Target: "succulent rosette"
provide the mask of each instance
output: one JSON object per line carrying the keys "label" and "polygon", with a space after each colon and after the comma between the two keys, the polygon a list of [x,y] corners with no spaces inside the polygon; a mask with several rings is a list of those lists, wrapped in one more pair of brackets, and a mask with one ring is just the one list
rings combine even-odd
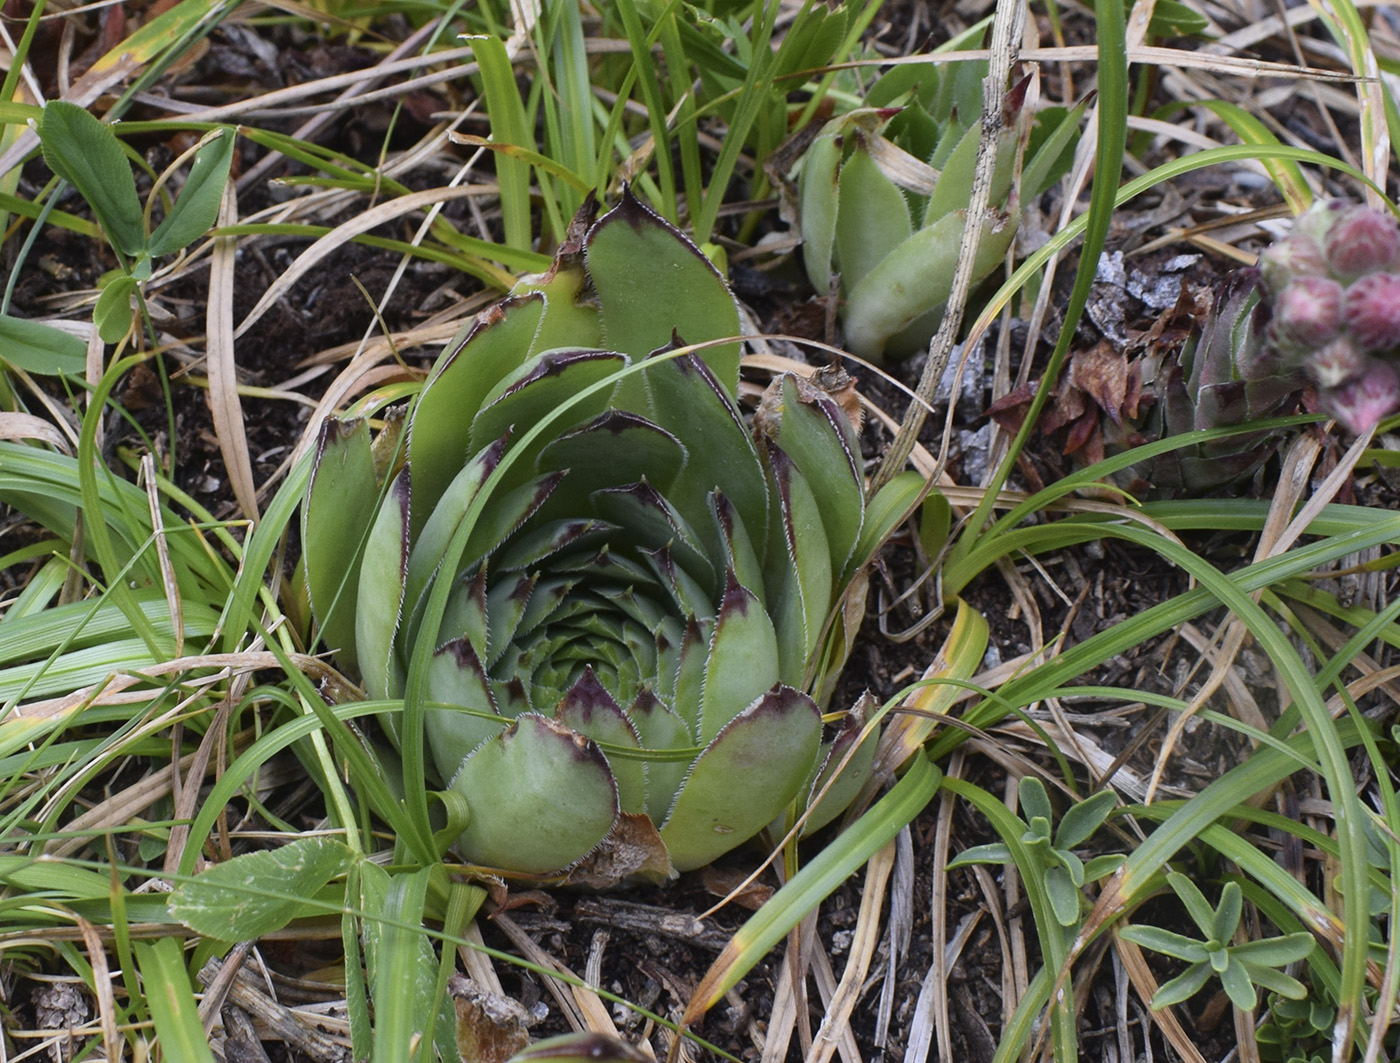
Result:
{"label": "succulent rosette", "polygon": [[[825,295],[839,274],[841,316],[848,350],[873,361],[906,358],[926,349],[943,316],[962,249],[982,125],[981,83],[988,65],[967,61],[943,69],[902,64],[883,76],[865,93],[862,107],[828,121],[795,168],[805,269],[818,294]],[[1024,108],[1025,80],[1004,96],[988,218],[982,220],[972,282],[984,280],[1002,262],[1015,237],[1022,213],[1013,189],[1018,147],[1024,136],[1030,143],[1018,187],[1027,200],[1041,194],[1068,163],[1068,151],[1082,109],[1047,108],[1033,117]]]}
{"label": "succulent rosette", "polygon": [[869,768],[871,742],[856,743],[865,713],[852,709],[827,728],[817,700],[847,645],[834,615],[865,564],[919,491],[912,473],[867,502],[855,431],[834,400],[790,377],[784,381],[780,417],[755,438],[736,406],[739,360],[737,305],[720,275],[688,240],[629,195],[601,219],[589,203],[549,272],[526,279],[447,347],[412,409],[400,469],[384,457],[397,443],[389,429],[373,442],[365,420],[332,421],[323,433],[303,514],[308,588],[322,638],[373,699],[402,699],[411,670],[424,668],[426,743],[440,781],[463,797],[470,817],[455,847],[470,863],[523,876],[604,885],[638,874],[661,877],[706,864],[824,791],[808,826],[828,821],[852,799]]}
{"label": "succulent rosette", "polygon": [[[1218,293],[1205,295],[1209,306],[1204,320],[1178,351],[1144,360],[1142,391],[1155,399],[1141,421],[1129,427],[1141,430],[1135,440],[1165,438],[1195,430],[1235,426],[1282,415],[1295,409],[1306,379],[1298,368],[1287,363],[1262,337],[1271,317],[1255,272],[1245,270],[1232,276]],[[1168,496],[1203,494],[1242,480],[1256,472],[1276,450],[1283,437],[1277,430],[1232,435],[1160,454],[1148,464],[1132,467],[1125,478],[1134,488]]]}

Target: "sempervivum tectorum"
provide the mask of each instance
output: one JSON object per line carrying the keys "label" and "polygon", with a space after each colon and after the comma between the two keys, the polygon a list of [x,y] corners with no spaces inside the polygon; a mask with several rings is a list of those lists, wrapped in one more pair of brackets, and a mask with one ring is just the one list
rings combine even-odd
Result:
{"label": "sempervivum tectorum", "polygon": [[1316,387],[1321,408],[1358,435],[1370,430],[1383,418],[1400,409],[1400,239],[1400,226],[1390,213],[1335,200],[1316,205],[1296,221],[1293,234],[1262,252],[1259,265],[1262,283],[1274,311],[1265,336],[1284,369],[1302,371]]}
{"label": "sempervivum tectorum", "polygon": [[[307,582],[322,641],[387,709],[382,718],[391,737],[402,740],[400,706],[420,691],[424,737],[438,784],[453,790],[469,815],[455,848],[471,864],[533,879],[562,877],[590,887],[700,867],[789,814],[807,811],[809,829],[836,816],[861,788],[873,754],[863,709],[825,720],[819,701],[847,651],[831,618],[876,548],[919,494],[919,476],[905,473],[868,504],[853,424],[827,390],[787,375],[756,438],[739,415],[739,310],[723,279],[692,243],[629,195],[602,218],[586,204],[550,271],[527,279],[448,346],[411,408],[404,441],[386,429],[389,450],[402,443],[401,461],[377,467],[368,420],[331,421],[323,435],[302,516]],[[676,336],[704,348],[677,352]]]}

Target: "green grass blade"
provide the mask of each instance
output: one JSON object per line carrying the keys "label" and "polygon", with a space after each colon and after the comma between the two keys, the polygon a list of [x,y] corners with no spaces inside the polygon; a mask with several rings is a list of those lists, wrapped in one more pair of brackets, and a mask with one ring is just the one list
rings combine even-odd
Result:
{"label": "green grass blade", "polygon": [[[480,68],[484,97],[491,120],[492,137],[496,142],[526,148],[534,148],[534,138],[516,85],[513,68],[503,43],[494,36],[470,38]],[[496,164],[503,219],[505,243],[512,248],[529,250],[532,243],[530,195],[530,169],[527,162],[497,153]]]}
{"label": "green grass blade", "polygon": [[1121,192],[1119,186],[1127,138],[1127,118],[1129,103],[1124,12],[1121,0],[1096,0],[1095,7],[1098,37],[1097,59],[1098,115],[1094,173],[1089,210],[1080,220],[1084,237],[1079,264],[1060,335],[1028,413],[988,487],[988,491],[967,526],[971,533],[962,537],[951,553],[949,563],[954,566],[983,533],[992,514],[993,501],[1009,477],[1068,355],[1078,322],[1083,315]]}
{"label": "green grass blade", "polygon": [[934,796],[943,775],[926,756],[914,757],[907,772],[882,800],[834,840],[763,905],[733,937],[705,975],[688,1005],[681,1024],[691,1025],[719,1000],[811,911],[917,815]]}
{"label": "green grass blade", "polygon": [[180,941],[174,938],[163,938],[153,942],[138,941],[134,945],[136,958],[140,968],[147,1002],[155,1025],[157,1038],[166,1059],[179,1060],[183,1063],[214,1063],[214,1057],[200,1019],[184,962]]}

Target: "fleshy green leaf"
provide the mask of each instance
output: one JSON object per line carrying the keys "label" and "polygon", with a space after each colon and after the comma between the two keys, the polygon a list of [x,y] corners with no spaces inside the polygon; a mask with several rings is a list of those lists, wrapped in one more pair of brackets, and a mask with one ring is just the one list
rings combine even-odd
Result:
{"label": "fleshy green leaf", "polygon": [[[778,647],[773,623],[754,594],[738,583],[731,570],[710,644],[701,696],[700,741],[708,742],[764,691],[778,682]],[[804,774],[811,761],[803,766]]]}
{"label": "fleshy green leaf", "polygon": [[362,565],[363,574],[356,598],[354,641],[366,690],[372,698],[381,699],[400,695],[402,691],[401,666],[396,659],[393,642],[400,623],[409,563],[409,510],[410,498],[409,471],[406,466],[391,483],[365,543]]}
{"label": "fleshy green leaf", "polygon": [[507,868],[539,876],[560,870],[582,858],[604,838],[619,813],[617,789],[606,759],[595,744],[544,717],[529,713],[518,718],[510,728],[482,745],[450,783],[468,801],[472,817],[458,844],[468,861],[488,867]]}
{"label": "fleshy green leaf", "polygon": [[848,278],[851,285],[873,272],[883,260],[912,235],[913,230],[908,203],[903,194],[881,171],[866,149],[861,135],[857,133],[857,147],[840,168],[835,235],[836,258],[843,276]]}
{"label": "fleshy green leaf", "polygon": [[[848,296],[846,335],[848,348],[859,356],[880,360],[890,339],[917,319],[928,313],[941,313],[950,294],[966,224],[965,212],[959,209],[918,231],[881,261],[878,267],[856,281]],[[986,223],[980,238],[972,276],[973,284],[984,279],[1004,257],[1014,238],[1019,219],[1015,211],[1009,216]]]}
{"label": "fleshy green leaf", "polygon": [[473,414],[503,378],[518,368],[526,358],[544,312],[544,298],[538,294],[505,300],[487,311],[448,346],[416,402],[409,429],[409,455],[415,503],[414,526],[420,528],[467,459]]}
{"label": "fleshy green leaf", "polygon": [[371,448],[369,423],[364,419],[346,421],[330,418],[322,425],[306,499],[302,509],[302,540],[308,590],[323,644],[352,668],[358,661],[355,638],[358,595],[365,542],[380,499]]}
{"label": "fleshy green leaf", "polygon": [[837,188],[842,149],[835,133],[822,133],[803,156],[800,184],[801,224],[805,268],[818,295],[825,295],[829,291],[838,212]]}
{"label": "fleshy green leaf", "polygon": [[759,698],[728,722],[696,761],[660,833],[677,870],[684,871],[705,865],[769,824],[796,795],[820,746],[821,715],[809,697],[791,688],[778,687]]}
{"label": "fleshy green leaf", "polygon": [[[738,309],[719,272],[691,242],[627,191],[618,207],[601,218],[588,233],[586,260],[602,309],[603,334],[606,345],[637,360],[668,345],[674,332],[688,345],[739,335]],[[731,397],[737,393],[739,350],[738,342],[704,349],[698,353]]]}

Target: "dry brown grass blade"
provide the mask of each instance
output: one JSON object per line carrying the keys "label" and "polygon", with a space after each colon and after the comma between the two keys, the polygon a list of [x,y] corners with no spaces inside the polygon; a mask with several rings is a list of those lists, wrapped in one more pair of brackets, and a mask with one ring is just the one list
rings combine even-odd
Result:
{"label": "dry brown grass blade", "polygon": [[[233,237],[215,237],[212,242],[206,324],[206,348],[209,383],[208,401],[220,450],[229,480],[240,509],[247,518],[256,521],[259,515],[257,498],[240,399],[238,394],[233,323],[233,309],[237,239]],[[225,187],[218,219],[220,226],[236,224],[238,217],[236,197],[231,184]]]}
{"label": "dry brown grass blade", "polygon": [[[277,1038],[296,1048],[318,1063],[349,1063],[353,1058],[349,1041],[348,1023],[333,1020],[319,1012],[313,1013],[287,1007],[272,999],[256,978],[240,967],[228,984],[227,1001],[247,1013]],[[198,974],[200,984],[211,985],[218,979],[223,961],[216,958],[208,961]],[[332,1033],[332,1026],[340,1027],[338,1034]]]}
{"label": "dry brown grass blade", "polygon": [[[932,1002],[936,984],[932,965],[921,983],[920,991],[914,1006],[903,1063],[926,1063],[934,1038],[934,1027],[937,1017]],[[962,920],[952,940],[947,946],[943,962],[945,967],[952,967],[957,961],[980,921],[983,913],[980,909],[971,913]]]}
{"label": "dry brown grass blade", "polygon": [[[828,952],[823,948],[815,948],[812,953],[811,973],[824,1007],[829,1013],[837,988],[837,981]],[[842,1063],[864,1063],[850,1023],[845,1023],[836,1029],[836,1044]],[[806,1050],[809,1055],[814,1051],[815,1039],[809,1036]]]}
{"label": "dry brown grass blade", "polygon": [[[1113,934],[1113,944],[1132,984],[1144,1002],[1150,1002],[1159,987],[1144,957],[1142,950],[1137,945],[1120,938],[1115,927]],[[1205,1059],[1180,1024],[1171,1008],[1165,1008],[1158,1011],[1148,1011],[1153,1020],[1174,1049],[1189,1063],[1206,1063]]]}
{"label": "dry brown grass blade", "polygon": [[[952,1059],[951,1028],[948,1005],[947,930],[948,900],[948,853],[951,843],[953,814],[956,807],[956,799],[950,791],[942,790],[940,796],[934,843],[930,906],[932,917],[931,935],[933,955],[928,976],[931,980],[932,997],[931,1001],[940,1059]],[[965,760],[964,749],[960,747],[955,751],[947,769],[947,777],[962,779]]]}
{"label": "dry brown grass blade", "polygon": [[[75,818],[64,827],[65,833],[74,836],[48,842],[43,850],[46,857],[61,858],[72,856],[88,845],[93,837],[102,835],[104,831],[130,823],[134,817],[144,814],[154,802],[171,795],[175,780],[176,764],[169,764],[163,768],[152,771],[130,786],[112,795]],[[178,770],[190,782],[196,782],[191,773],[198,761],[199,752],[182,756],[178,762]],[[240,734],[235,740],[235,748],[241,751],[257,737],[250,731]]]}
{"label": "dry brown grass blade", "polygon": [[788,936],[786,951],[779,966],[761,1059],[761,1063],[779,1063],[787,1057],[789,1044],[796,1029],[799,1012],[805,1005],[805,973],[808,969],[811,949],[816,936],[815,931],[818,913],[815,909],[806,915]]}
{"label": "dry brown grass blade", "polygon": [[383,203],[338,226],[307,248],[267,290],[232,334],[235,339],[240,337],[300,279],[333,252],[357,236],[405,214],[451,200],[473,196],[492,195],[497,193],[496,185],[465,185],[453,188],[437,188],[409,194]]}
{"label": "dry brown grass blade", "polygon": [[[250,673],[262,669],[281,669],[278,656],[270,652],[245,652],[240,653],[195,655],[166,661],[135,672],[117,674],[101,683],[91,685],[63,696],[20,705],[4,721],[51,719],[88,706],[138,703],[150,700],[150,690],[131,690],[137,685],[180,673],[206,670],[233,669]],[[318,658],[301,654],[290,654],[287,659],[311,678],[343,685],[345,680],[334,669]],[[225,681],[229,676],[225,673],[187,679],[181,684],[191,689],[204,688]]]}
{"label": "dry brown grass blade", "polygon": [[3,411],[0,415],[0,440],[33,440],[47,444],[64,453],[71,454],[68,440],[49,422],[41,418],[26,413]]}
{"label": "dry brown grass blade", "polygon": [[182,656],[184,651],[184,636],[183,605],[177,580],[170,557],[164,514],[158,490],[154,455],[149,454],[142,455],[138,482],[144,484],[151,518],[158,563],[162,578],[162,587],[170,615],[175,641],[174,651],[176,656]]}
{"label": "dry brown grass blade", "polygon": [[109,1062],[122,1059],[123,1042],[119,1034],[116,1013],[116,1005],[111,973],[104,944],[95,926],[75,912],[74,918],[82,937],[92,971],[92,990],[96,999],[102,1036],[103,1049]]}
{"label": "dry brown grass blade", "polygon": [[[109,89],[135,75],[144,65],[128,52],[114,58],[110,52],[95,64],[81,77],[61,92],[61,98],[78,106],[86,108],[96,101]],[[9,148],[0,153],[0,175],[7,174],[40,146],[34,127],[23,130]]]}
{"label": "dry brown grass blade", "polygon": [[491,917],[492,924],[500,928],[527,959],[543,968],[568,976],[568,980],[550,977],[543,980],[574,1031],[589,1031],[621,1037],[606,1006],[593,988],[587,985],[555,957],[543,949],[517,923],[498,910]]}
{"label": "dry brown grass blade", "polygon": [[807,1059],[807,1063],[828,1063],[836,1049],[842,1031],[849,1032],[849,1020],[859,999],[860,993],[880,936],[880,921],[884,898],[894,863],[897,844],[892,840],[877,851],[868,861],[855,934],[851,944],[846,967],[831,999]]}
{"label": "dry brown grass blade", "polygon": [[[1002,98],[1009,80],[1011,67],[1020,47],[1027,6],[1019,0],[997,0],[990,45],[988,72],[982,83],[983,116],[972,188],[965,214],[966,219],[958,263],[940,325],[929,347],[928,356],[916,390],[921,401],[910,403],[899,430],[883,457],[868,489],[871,496],[904,468],[928,413],[928,404],[934,395],[962,326],[984,220],[989,216],[990,194],[1001,126]],[[948,451],[939,454],[939,470]]]}
{"label": "dry brown grass blade", "polygon": [[[433,18],[427,21],[401,42],[375,66],[379,71],[408,55],[438,32],[440,19]],[[259,162],[247,170],[237,179],[236,186],[239,191],[247,190],[263,180],[284,157],[280,151],[269,151]],[[310,140],[334,120],[336,110],[326,109],[312,116],[290,135],[296,140]],[[353,99],[360,96],[390,74],[386,73],[376,77],[366,77],[347,87],[338,98],[337,102]]]}
{"label": "dry brown grass blade", "polygon": [[302,107],[294,106],[321,94],[347,89],[365,82],[433,66],[441,66],[445,69],[391,86],[386,92],[400,95],[425,87],[475,75],[478,71],[475,63],[460,64],[474,54],[470,47],[459,47],[429,54],[413,56],[367,68],[317,79],[251,96],[246,99],[212,108],[145,93],[138,94],[138,100],[178,114],[193,122],[226,122],[241,118],[273,117],[284,118],[300,114],[313,115],[329,108],[338,109],[363,105],[369,93],[338,101],[327,101]]}

